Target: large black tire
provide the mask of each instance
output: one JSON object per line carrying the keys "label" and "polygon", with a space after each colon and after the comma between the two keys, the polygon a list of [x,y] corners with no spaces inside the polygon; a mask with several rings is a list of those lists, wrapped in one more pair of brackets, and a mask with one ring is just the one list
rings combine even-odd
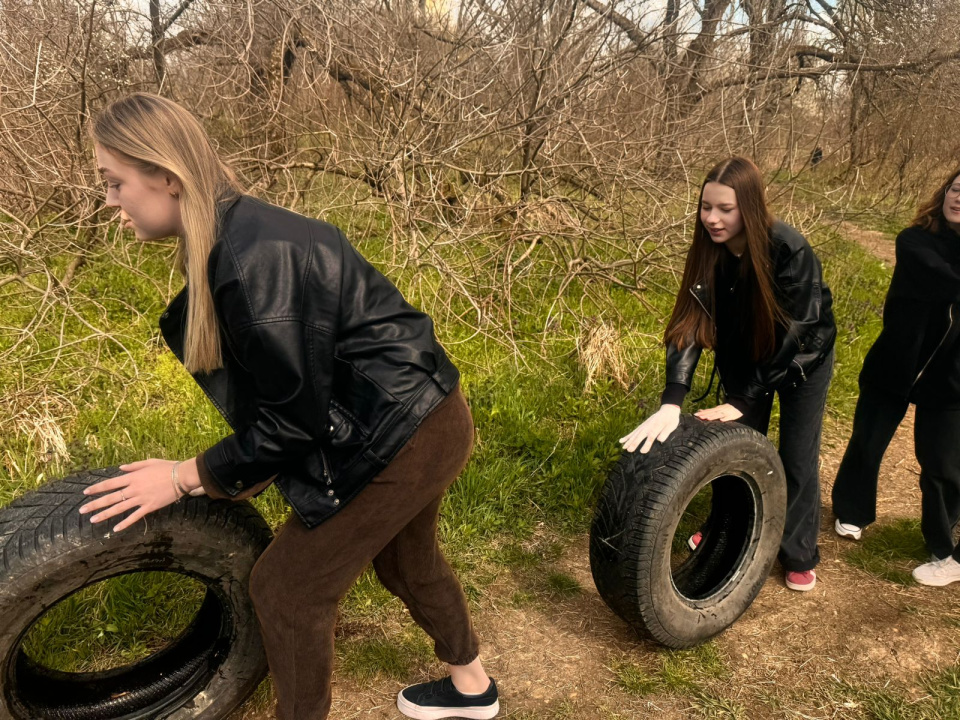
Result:
{"label": "large black tire", "polygon": [[[769,574],[781,540],[786,509],[786,486],[782,464],[774,447],[762,434],[736,423],[704,422],[682,415],[679,428],[663,444],[655,443],[649,454],[624,453],[605,483],[591,529],[590,546],[591,568],[598,592],[611,609],[639,632],[673,648],[696,646],[730,626],[752,603]],[[699,547],[680,564],[672,561],[674,536],[684,511],[699,491],[712,482],[713,497],[712,512]]]}
{"label": "large black tire", "polygon": [[[117,519],[93,526],[77,509],[90,498],[81,493],[86,486],[121,473],[116,467],[76,474],[27,494],[0,511],[0,720],[175,720],[223,718],[253,692],[266,674],[266,661],[247,588],[251,567],[271,540],[270,528],[249,503],[211,500],[205,497],[189,498],[153,514],[119,534],[111,533]],[[82,588],[120,574],[156,570],[181,573],[205,584],[206,596],[195,619],[173,643],[142,661],[104,672],[66,673],[42,667],[30,659],[21,647],[27,631],[47,609]]]}

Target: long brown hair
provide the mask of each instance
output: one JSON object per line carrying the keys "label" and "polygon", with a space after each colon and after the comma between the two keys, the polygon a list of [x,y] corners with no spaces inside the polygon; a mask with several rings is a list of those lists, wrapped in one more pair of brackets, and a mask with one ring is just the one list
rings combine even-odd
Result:
{"label": "long brown hair", "polygon": [[960,174],[960,168],[956,168],[945,180],[927,201],[919,207],[913,220],[912,225],[921,227],[935,233],[941,231],[946,221],[943,211],[943,207],[947,191]]}
{"label": "long brown hair", "polygon": [[[716,326],[712,317],[715,312],[715,267],[724,260],[726,249],[711,240],[702,222],[700,208],[704,188],[708,182],[717,182],[731,187],[735,192],[744,227],[746,246],[741,263],[741,278],[749,292],[752,357],[757,361],[769,356],[776,350],[776,325],[784,322],[785,316],[776,299],[770,253],[770,232],[774,220],[767,207],[763,178],[758,167],[750,159],[734,156],[716,165],[707,175],[701,188],[691,246],[687,256],[679,293],[663,341],[681,349],[692,342],[710,350],[716,347]],[[690,290],[698,284],[704,287],[709,303],[705,311]]]}
{"label": "long brown hair", "polygon": [[190,372],[208,372],[223,366],[219,330],[207,274],[207,261],[218,234],[217,203],[240,194],[241,189],[234,173],[219,157],[202,125],[189,111],[171,100],[147,93],[134,93],[114,102],[96,115],[91,126],[91,134],[95,142],[141,170],[150,173],[162,170],[176,177],[182,185],[179,201],[185,235],[177,244],[177,263],[189,286],[184,356],[184,365]]}

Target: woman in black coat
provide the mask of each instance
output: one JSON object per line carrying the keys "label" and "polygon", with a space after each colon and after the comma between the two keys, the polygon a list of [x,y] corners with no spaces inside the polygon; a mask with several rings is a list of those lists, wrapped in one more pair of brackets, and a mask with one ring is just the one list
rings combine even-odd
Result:
{"label": "woman in black coat", "polygon": [[843,537],[860,540],[863,527],[875,521],[878,477],[881,459],[910,403],[916,404],[915,451],[921,468],[920,485],[922,493],[921,528],[932,561],[914,569],[914,578],[922,584],[945,585],[960,579],[960,548],[954,545],[952,531],[960,517],[960,233],[960,170],[951,173],[917,214],[912,225],[901,232],[896,240],[896,265],[883,310],[883,330],[866,356],[859,379],[860,394],[855,413],[852,435],[840,467],[832,493],[836,532]]}

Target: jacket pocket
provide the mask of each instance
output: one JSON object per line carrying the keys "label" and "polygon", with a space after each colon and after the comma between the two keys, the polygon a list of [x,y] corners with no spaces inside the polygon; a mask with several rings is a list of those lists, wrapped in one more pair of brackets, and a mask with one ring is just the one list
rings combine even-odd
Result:
{"label": "jacket pocket", "polygon": [[348,411],[331,399],[329,407],[329,425],[328,429],[330,441],[330,445],[339,450],[346,451],[359,449],[365,442],[369,434],[351,415]]}
{"label": "jacket pocket", "polygon": [[[798,353],[793,359],[781,386],[789,386],[796,387],[807,380],[809,376],[823,364],[828,354],[818,351],[809,351],[810,347],[808,344],[806,352]],[[822,347],[822,341],[817,345]]]}

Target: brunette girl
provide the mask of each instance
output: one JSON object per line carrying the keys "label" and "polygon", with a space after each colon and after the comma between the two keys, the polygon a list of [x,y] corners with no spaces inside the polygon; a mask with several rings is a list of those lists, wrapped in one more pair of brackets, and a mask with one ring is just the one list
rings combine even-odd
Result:
{"label": "brunette girl", "polygon": [[[773,217],[768,211],[761,171],[748,159],[734,156],[710,170],[701,189],[698,215],[676,305],[665,333],[667,382],[658,411],[620,441],[628,451],[648,452],[654,441],[665,441],[677,426],[683,400],[689,390],[703,348],[713,349],[725,403],[696,413],[701,420],[738,421],[766,434],[775,392],[780,398],[780,454],[786,473],[788,496],[786,523],[779,555],[788,588],[801,591],[812,589],[816,582],[820,504],[818,465],[822,419],[833,366],[833,349],[836,335],[831,294],[822,279],[821,263],[800,232]],[[694,550],[709,532],[709,523],[688,541]]]}
{"label": "brunette girl", "polygon": [[954,545],[953,529],[960,518],[960,168],[946,177],[927,203],[919,209],[912,224],[896,238],[896,265],[884,305],[883,329],[865,359],[859,379],[860,393],[855,413],[852,435],[836,478],[832,494],[836,533],[858,541],[865,526],[875,521],[878,478],[881,459],[910,403],[915,403],[915,452],[921,468],[920,485],[922,493],[921,528],[932,561],[916,568],[913,575],[922,585],[944,585],[960,580],[960,547]]}
{"label": "brunette girl", "polygon": [[352,247],[339,229],[244,195],[234,175],[217,155],[200,123],[180,105],[154,95],[135,94],[111,104],[95,119],[92,129],[97,159],[107,184],[107,202],[141,242],[175,236],[186,286],[160,317],[163,337],[235,431],[197,456],[181,460],[150,459],[121,466],[125,474],[90,487],[86,492],[101,496],[82,507],[95,523],[122,516],[117,532],[189,493],[231,499],[249,497],[274,481],[295,511],[254,568],[249,582],[277,695],[277,717],[286,720],[321,720],[330,710],[334,631],[338,602],[370,562],[384,585],[406,603],[414,619],[434,639],[437,656],[449,665],[450,678],[405,688],[396,701],[401,712],[412,718],[493,718],[498,712],[497,688],[478,660],[478,644],[461,587],[437,545],[437,519],[444,489],[456,478],[470,455],[473,439],[472,417],[458,385],[459,373],[435,339],[431,319],[405,302],[399,291]]}

